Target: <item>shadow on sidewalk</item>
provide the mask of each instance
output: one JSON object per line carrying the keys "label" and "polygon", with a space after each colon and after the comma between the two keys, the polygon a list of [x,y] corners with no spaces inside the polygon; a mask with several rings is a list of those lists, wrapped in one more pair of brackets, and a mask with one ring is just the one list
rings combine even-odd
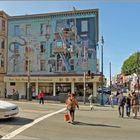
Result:
{"label": "shadow on sidewalk", "polygon": [[104,124],[94,124],[81,122],[76,121],[75,120],[74,125],[78,125],[89,126],[93,126],[106,127],[116,128],[120,128],[120,126],[116,126]]}
{"label": "shadow on sidewalk", "polygon": [[0,119],[0,124],[11,125],[24,125],[32,122],[35,120],[32,119],[20,117],[15,117],[11,118],[5,119]]}

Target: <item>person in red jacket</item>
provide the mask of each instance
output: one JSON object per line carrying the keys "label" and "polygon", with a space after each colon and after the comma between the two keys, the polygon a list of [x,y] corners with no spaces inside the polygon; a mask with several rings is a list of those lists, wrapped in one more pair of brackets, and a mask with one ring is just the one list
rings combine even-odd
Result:
{"label": "person in red jacket", "polygon": [[44,104],[44,93],[45,92],[41,91],[38,96],[39,100],[39,104],[42,104],[40,103]]}

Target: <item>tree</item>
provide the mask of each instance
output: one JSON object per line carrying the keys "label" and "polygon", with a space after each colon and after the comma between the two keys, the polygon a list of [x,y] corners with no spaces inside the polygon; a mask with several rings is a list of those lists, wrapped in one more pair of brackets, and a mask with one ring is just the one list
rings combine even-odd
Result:
{"label": "tree", "polygon": [[129,75],[133,73],[137,73],[137,71],[139,64],[139,57],[140,59],[139,55],[140,57],[140,52],[135,52],[137,53],[132,54],[129,58],[125,60],[122,66],[121,70],[122,74],[127,75]]}

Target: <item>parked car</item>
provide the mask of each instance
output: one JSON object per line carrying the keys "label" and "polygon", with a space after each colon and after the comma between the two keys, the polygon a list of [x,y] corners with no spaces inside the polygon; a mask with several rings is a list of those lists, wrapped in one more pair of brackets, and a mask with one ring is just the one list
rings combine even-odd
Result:
{"label": "parked car", "polygon": [[104,87],[102,92],[102,89],[101,88],[97,90],[98,93],[109,94],[110,96],[111,92],[110,89],[105,88]]}
{"label": "parked car", "polygon": [[10,118],[18,114],[19,112],[18,106],[12,103],[5,101],[1,101],[0,99],[0,119]]}

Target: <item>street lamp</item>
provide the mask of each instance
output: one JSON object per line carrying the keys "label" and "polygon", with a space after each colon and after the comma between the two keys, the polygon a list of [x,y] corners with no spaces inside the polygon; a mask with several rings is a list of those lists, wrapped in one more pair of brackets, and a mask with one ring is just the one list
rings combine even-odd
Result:
{"label": "street lamp", "polygon": [[103,72],[103,51],[104,39],[102,35],[101,40],[101,74],[102,78],[101,85],[102,92],[101,93],[101,105],[104,105],[103,94],[103,82],[104,84],[103,77],[104,77]]}

